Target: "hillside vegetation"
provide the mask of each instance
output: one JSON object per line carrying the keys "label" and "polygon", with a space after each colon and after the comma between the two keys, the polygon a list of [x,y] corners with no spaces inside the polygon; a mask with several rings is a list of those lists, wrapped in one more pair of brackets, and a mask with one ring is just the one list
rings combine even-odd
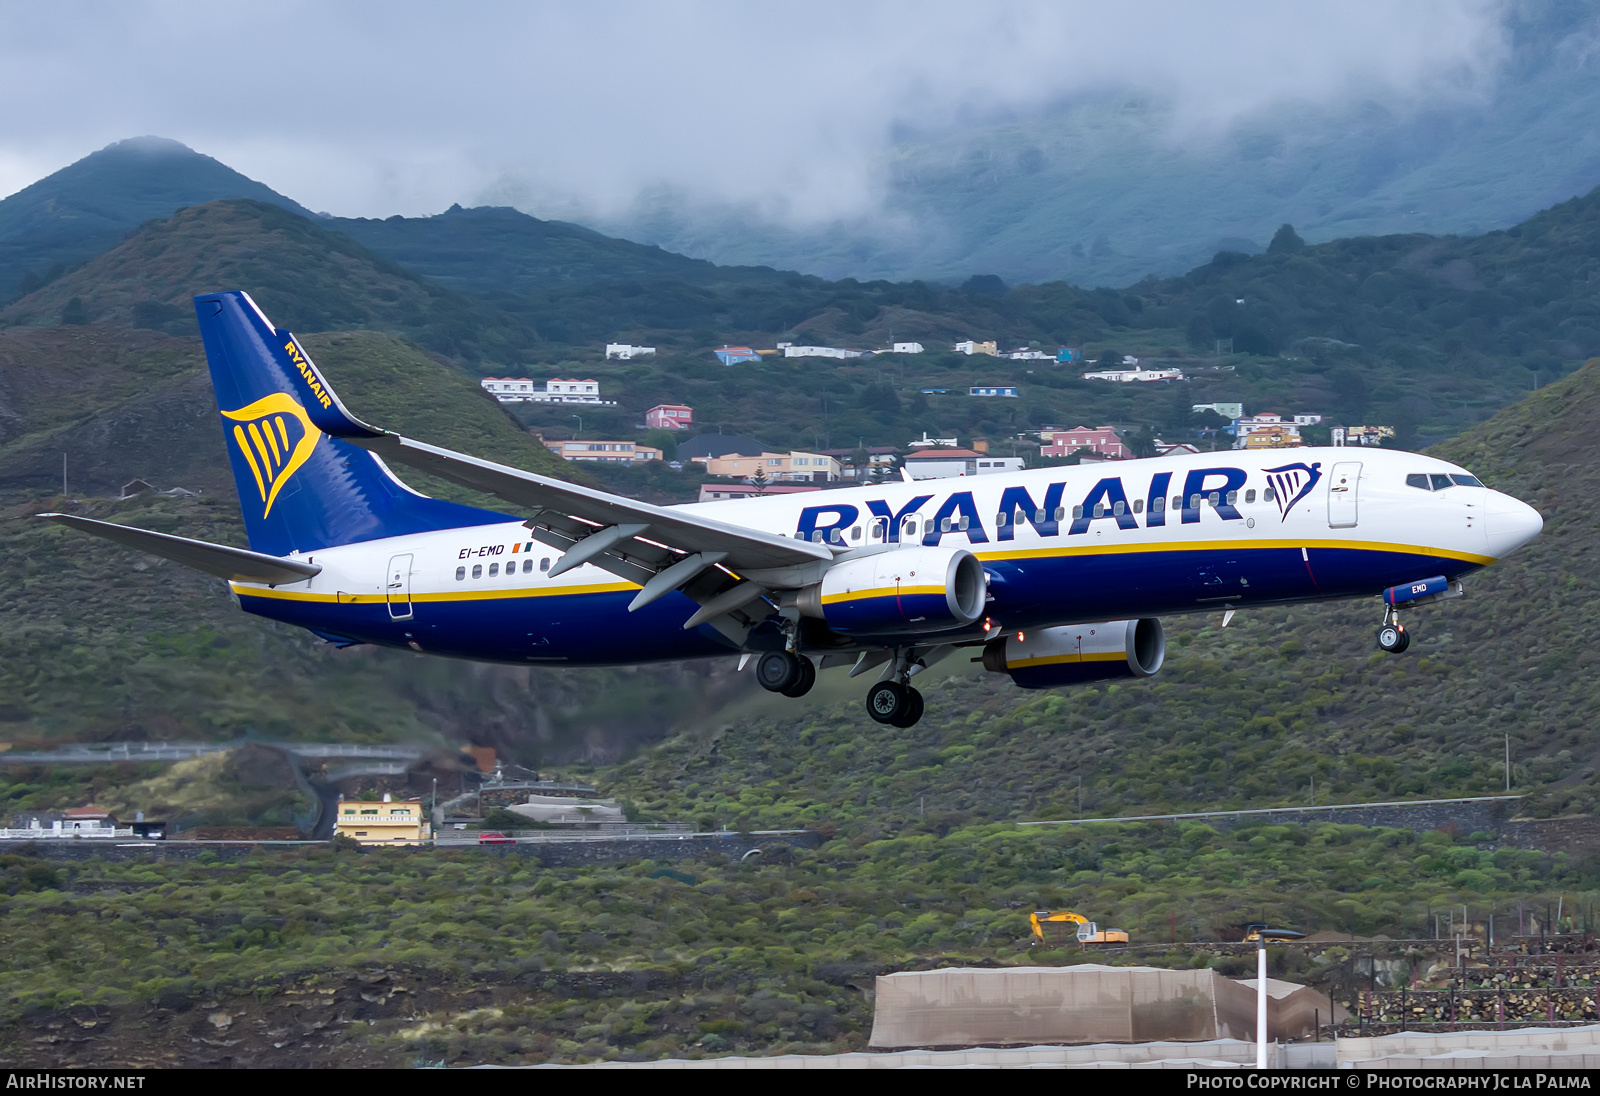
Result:
{"label": "hillside vegetation", "polygon": [[192,298],[202,292],[245,288],[275,324],[300,332],[375,328],[404,336],[428,350],[465,360],[505,360],[524,351],[534,338],[511,318],[474,300],[439,287],[371,253],[347,237],[267,202],[235,200],[187,208],[167,219],[147,224],[130,238],[76,270],[0,310],[0,324],[108,323],[185,334],[196,332]]}

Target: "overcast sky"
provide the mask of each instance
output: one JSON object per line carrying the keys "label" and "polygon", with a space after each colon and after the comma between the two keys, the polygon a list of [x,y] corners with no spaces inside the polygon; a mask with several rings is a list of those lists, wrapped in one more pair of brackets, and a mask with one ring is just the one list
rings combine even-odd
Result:
{"label": "overcast sky", "polygon": [[1041,3],[689,2],[533,4],[307,3],[255,0],[251,3],[5,4],[0,11],[0,194],[8,194],[114,140],[144,134],[175,137],[314,209],[352,216],[419,215],[495,199],[554,217],[615,214],[644,188],[666,186],[709,202],[731,202],[798,224],[871,212],[896,135],[1020,116],[1111,89],[1134,88],[1174,104],[1174,140],[1202,141],[1236,119],[1290,101],[1325,103],[1359,95],[1400,105],[1490,94],[1506,49],[1500,19],[1506,0],[1055,0]]}

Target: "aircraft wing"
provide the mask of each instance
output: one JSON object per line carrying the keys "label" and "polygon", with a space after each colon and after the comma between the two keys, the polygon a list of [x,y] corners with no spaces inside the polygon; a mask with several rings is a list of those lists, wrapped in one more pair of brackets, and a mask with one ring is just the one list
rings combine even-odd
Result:
{"label": "aircraft wing", "polygon": [[75,528],[150,554],[156,555],[224,579],[243,582],[277,584],[302,582],[321,572],[322,566],[239,548],[214,544],[62,513],[43,513],[38,517]]}
{"label": "aircraft wing", "polygon": [[[574,543],[597,533],[646,526],[604,555],[665,558],[647,550],[653,541],[673,556],[716,552],[725,554],[724,567],[735,572],[793,567],[833,559],[833,552],[827,547],[642,502],[491,462],[390,434],[375,437],[352,437],[347,439],[387,460],[424,471],[457,484],[491,494],[537,513],[529,528],[557,533]],[[613,560],[596,555],[586,560],[604,568]],[[553,547],[569,547],[545,538]]]}
{"label": "aircraft wing", "polygon": [[707,623],[737,641],[769,611],[757,603],[774,591],[814,583],[836,552],[823,544],[794,540],[780,533],[754,530],[584,487],[405,438],[360,421],[340,402],[307,357],[302,367],[317,379],[325,399],[307,401],[305,408],[318,430],[366,449],[383,460],[402,464],[495,496],[534,512],[527,524],[534,538],[564,553],[550,568],[551,577],[588,563],[643,587],[630,605],[630,612],[678,589],[701,606],[682,625],[686,630]]}

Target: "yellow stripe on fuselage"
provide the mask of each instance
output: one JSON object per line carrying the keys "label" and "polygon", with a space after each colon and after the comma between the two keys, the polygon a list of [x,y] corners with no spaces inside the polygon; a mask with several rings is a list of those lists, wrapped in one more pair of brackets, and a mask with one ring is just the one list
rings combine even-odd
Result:
{"label": "yellow stripe on fuselage", "polygon": [[987,550],[974,544],[973,551],[982,560],[1032,559],[1065,556],[1136,554],[1155,552],[1262,550],[1339,549],[1422,555],[1450,558],[1485,566],[1496,562],[1495,557],[1438,547],[1380,542],[1330,540],[1210,540],[1206,541],[1161,541],[1136,544],[1118,543]]}
{"label": "yellow stripe on fuselage", "polygon": [[[407,598],[395,598],[397,602],[426,603],[501,600],[633,591],[640,588],[637,584],[623,581],[609,583],[569,587],[487,589],[426,593],[413,593]],[[246,596],[295,601],[346,604],[386,604],[389,599],[385,593],[318,592],[270,588],[235,582],[229,582],[235,593]]]}

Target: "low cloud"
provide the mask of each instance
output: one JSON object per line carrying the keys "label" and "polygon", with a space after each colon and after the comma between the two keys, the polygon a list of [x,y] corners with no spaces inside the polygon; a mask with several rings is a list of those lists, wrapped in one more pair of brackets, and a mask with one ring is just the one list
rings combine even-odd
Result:
{"label": "low cloud", "polygon": [[309,206],[345,215],[425,214],[457,202],[506,201],[547,217],[606,218],[633,207],[641,194],[673,193],[792,226],[868,216],[883,198],[896,139],[1036,116],[1087,96],[1134,92],[1169,104],[1173,141],[1202,141],[1254,113],[1287,104],[1374,98],[1394,106],[1486,95],[1506,52],[1502,4],[1486,0],[1341,0],[1293,5],[1274,0],[967,3],[811,3],[789,6],[699,2],[562,4],[484,3],[465,8],[393,1],[380,4],[259,3],[250,5],[92,4],[0,9],[0,188],[9,191],[110,141],[147,132],[180,139]]}

